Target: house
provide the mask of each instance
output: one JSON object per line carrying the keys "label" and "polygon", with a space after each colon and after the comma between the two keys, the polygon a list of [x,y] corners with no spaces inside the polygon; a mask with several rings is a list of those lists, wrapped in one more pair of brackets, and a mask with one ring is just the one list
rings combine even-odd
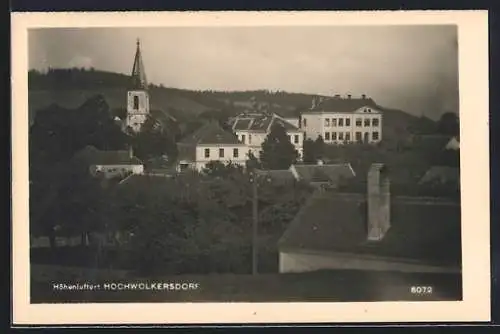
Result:
{"label": "house", "polygon": [[305,272],[326,269],[371,270],[406,272],[442,272],[459,273],[461,269],[461,225],[460,202],[442,198],[412,197],[391,196],[388,171],[383,164],[373,164],[369,170],[366,194],[342,193],[334,191],[317,191],[301,209],[279,241],[279,269],[281,273],[292,272]]}
{"label": "house", "polygon": [[349,163],[335,164],[324,164],[321,162],[315,165],[300,165],[298,164],[290,166],[290,171],[296,180],[298,181],[302,180],[316,187],[336,187],[342,184],[342,182],[346,181],[356,176],[354,171]]}
{"label": "house", "polygon": [[87,146],[75,154],[73,158],[73,164],[77,165],[88,170],[89,173],[94,176],[101,175],[106,179],[123,176],[130,174],[144,174],[144,166],[141,160],[134,156],[131,147],[129,150],[105,151],[99,150],[92,146]]}
{"label": "house", "polygon": [[148,89],[148,85],[141,53],[140,42],[138,39],[131,77],[132,80],[130,88],[127,94],[127,114],[125,123],[125,127],[132,130],[134,133],[140,131],[142,125],[150,114],[150,105]]}
{"label": "house", "polygon": [[290,141],[295,147],[299,155],[299,158],[302,157],[303,151],[303,133],[298,127],[287,121],[282,117],[274,113],[263,111],[250,111],[238,115],[230,120],[230,124],[233,131],[241,142],[248,146],[249,150],[254,156],[258,158],[260,154],[261,146],[269,133],[273,125],[278,124],[283,126],[288,135]]}
{"label": "house", "polygon": [[301,113],[301,129],[305,134],[305,138],[315,140],[321,135],[325,143],[338,144],[356,142],[377,143],[382,140],[382,128],[383,117],[381,108],[370,98],[363,95],[359,98],[355,98],[348,94],[345,98],[338,95],[333,96],[335,97],[314,99],[309,110]]}
{"label": "house", "polygon": [[243,166],[248,158],[248,154],[249,148],[242,142],[238,139],[236,135],[224,129],[215,121],[210,121],[201,127],[192,134],[183,139],[177,144],[178,148],[178,172],[190,168],[198,171],[202,171],[210,161],[220,161],[224,163],[229,163],[229,162]]}
{"label": "house", "polygon": [[459,186],[460,182],[460,169],[456,167],[446,166],[433,166],[427,170],[427,171],[419,181],[420,184],[435,184],[433,185],[440,184],[440,185],[447,184],[453,184]]}

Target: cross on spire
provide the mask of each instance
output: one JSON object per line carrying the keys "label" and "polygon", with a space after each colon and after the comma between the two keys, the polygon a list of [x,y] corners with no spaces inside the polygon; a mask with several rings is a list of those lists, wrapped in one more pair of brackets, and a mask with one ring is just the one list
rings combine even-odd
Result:
{"label": "cross on spire", "polygon": [[140,41],[138,38],[136,42],[137,45],[132,72],[132,80],[134,88],[139,89],[147,89],[148,85],[141,54],[140,45]]}

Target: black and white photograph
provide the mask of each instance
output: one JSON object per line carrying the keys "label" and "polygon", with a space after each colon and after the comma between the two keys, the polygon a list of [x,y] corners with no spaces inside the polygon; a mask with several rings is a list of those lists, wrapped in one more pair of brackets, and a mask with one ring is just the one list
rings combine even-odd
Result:
{"label": "black and white photograph", "polygon": [[277,303],[460,302],[464,300],[464,224],[489,224],[481,217],[464,219],[463,171],[464,115],[462,97],[459,24],[383,24],[379,24],[215,25],[140,25],[30,27],[27,32],[26,94],[27,158],[28,194],[26,231],[29,235],[29,275],[27,279],[29,304],[184,303]]}

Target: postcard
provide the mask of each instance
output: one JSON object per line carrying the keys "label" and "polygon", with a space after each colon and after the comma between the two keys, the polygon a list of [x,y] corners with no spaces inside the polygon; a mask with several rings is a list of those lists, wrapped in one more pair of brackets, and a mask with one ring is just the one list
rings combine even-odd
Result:
{"label": "postcard", "polygon": [[12,13],[12,74],[13,324],[197,324],[418,322],[488,321],[490,317],[490,280],[488,98],[488,24],[486,11],[423,11],[305,12],[230,12]]}

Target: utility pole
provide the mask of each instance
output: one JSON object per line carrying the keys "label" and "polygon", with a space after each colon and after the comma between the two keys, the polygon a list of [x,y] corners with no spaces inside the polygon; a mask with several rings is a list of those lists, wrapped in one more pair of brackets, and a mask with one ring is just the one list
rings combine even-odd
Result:
{"label": "utility pole", "polygon": [[253,221],[252,224],[252,274],[257,276],[258,270],[258,201],[257,180],[255,173],[251,179],[253,191],[252,202]]}

